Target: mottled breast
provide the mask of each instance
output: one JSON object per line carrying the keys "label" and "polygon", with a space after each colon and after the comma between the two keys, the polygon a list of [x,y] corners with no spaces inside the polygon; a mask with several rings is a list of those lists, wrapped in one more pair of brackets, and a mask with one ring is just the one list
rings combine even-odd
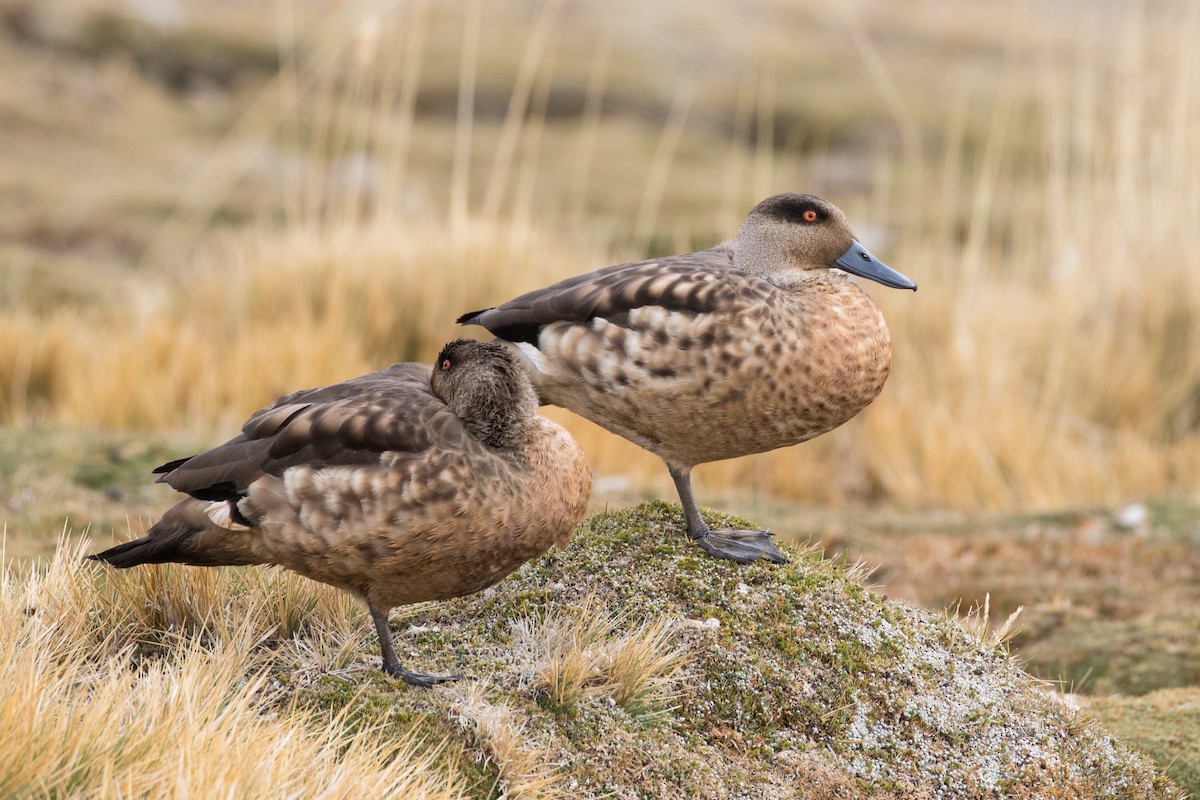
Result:
{"label": "mottled breast", "polygon": [[759,289],[739,292],[736,300],[715,311],[696,313],[645,305],[610,319],[595,318],[583,323],[559,322],[546,326],[538,339],[540,352],[529,345],[519,345],[543,401],[564,406],[660,455],[670,463],[689,465],[742,456],[798,443],[833,429],[856,415],[878,395],[887,377],[891,354],[890,339],[884,319],[865,292],[847,278],[829,274],[816,276],[790,291],[755,281]]}

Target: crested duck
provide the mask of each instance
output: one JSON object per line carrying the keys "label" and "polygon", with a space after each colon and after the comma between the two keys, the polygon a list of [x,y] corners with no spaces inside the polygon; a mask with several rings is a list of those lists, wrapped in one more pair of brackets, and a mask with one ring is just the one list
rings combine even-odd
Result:
{"label": "crested duck", "polygon": [[482,326],[519,355],[543,403],[563,406],[663,458],[683,504],[689,534],[709,554],[745,563],[764,557],[776,563],[786,561],[763,530],[710,530],[699,514],[689,478],[694,465],[790,446],[825,433],[855,416],[879,394],[890,369],[891,339],[881,312],[846,272],[895,288],[916,290],[916,283],[877,260],[857,239],[841,209],[813,195],[783,194],[765,199],[752,209],[734,238],[708,250],[603,268],[530,292],[493,308],[462,315],[458,323]]}
{"label": "crested duck", "polygon": [[89,557],[123,569],[146,563],[173,562],[203,566],[275,564],[352,593],[366,603],[378,634],[384,672],[413,685],[427,686],[463,677],[431,675],[405,670],[397,658],[387,617],[393,606],[463,596],[487,588],[554,545],[565,546],[585,512],[591,481],[587,460],[567,431],[537,413],[538,400],[527,376],[508,349],[498,344],[459,340],[445,346],[434,367],[407,362],[332,386],[293,393],[252,415],[238,436],[212,450],[158,467],[159,480],[190,496],[171,508],[145,536]]}

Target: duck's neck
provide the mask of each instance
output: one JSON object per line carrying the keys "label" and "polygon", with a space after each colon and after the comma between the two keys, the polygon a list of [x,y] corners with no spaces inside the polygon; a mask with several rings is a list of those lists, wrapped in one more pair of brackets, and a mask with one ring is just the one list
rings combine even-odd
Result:
{"label": "duck's neck", "polygon": [[494,416],[478,416],[464,421],[464,425],[474,438],[492,447],[503,450],[516,449],[529,439],[529,432],[532,422],[528,417],[521,417],[511,414],[498,414]]}
{"label": "duck's neck", "polygon": [[791,288],[803,279],[804,272],[797,270],[795,266],[789,263],[788,252],[784,242],[771,235],[769,231],[749,234],[743,228],[734,239],[721,245],[730,249],[733,266],[781,288]]}
{"label": "duck's neck", "polygon": [[473,437],[482,442],[498,449],[510,449],[518,447],[528,440],[531,428],[535,424],[538,404],[536,393],[525,379],[521,385],[509,387],[480,387],[479,391],[463,393],[455,397],[449,406],[462,420],[464,426]]}

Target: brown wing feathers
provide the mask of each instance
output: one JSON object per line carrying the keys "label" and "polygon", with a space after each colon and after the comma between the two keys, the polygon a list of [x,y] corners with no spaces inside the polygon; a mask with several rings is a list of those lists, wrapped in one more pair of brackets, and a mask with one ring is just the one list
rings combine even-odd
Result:
{"label": "brown wing feathers", "polygon": [[704,313],[725,307],[752,284],[761,286],[761,291],[770,290],[765,283],[742,273],[732,272],[727,248],[719,248],[661,261],[652,261],[621,265],[574,277],[545,288],[528,293],[495,308],[466,314],[458,319],[459,324],[480,324],[500,338],[536,344],[540,327],[555,322],[582,322],[599,317],[611,319],[639,307],[654,305],[673,311]]}
{"label": "brown wing feathers", "polygon": [[429,388],[428,369],[414,364],[404,364],[343,383],[289,395],[252,415],[238,437],[194,457],[171,462],[158,468],[159,480],[200,500],[235,500],[262,474],[280,475],[290,466],[300,463],[315,467],[376,462],[382,452],[421,452],[432,445],[435,437],[452,441],[461,435],[455,418]]}

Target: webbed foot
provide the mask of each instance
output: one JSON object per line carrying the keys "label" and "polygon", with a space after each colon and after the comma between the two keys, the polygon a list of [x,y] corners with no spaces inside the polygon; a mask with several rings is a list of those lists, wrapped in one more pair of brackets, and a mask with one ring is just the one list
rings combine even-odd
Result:
{"label": "webbed foot", "polygon": [[779,564],[789,563],[787,558],[777,549],[772,541],[773,534],[764,530],[744,530],[722,529],[705,531],[694,538],[698,545],[710,555],[744,564],[752,563],[760,559]]}
{"label": "webbed foot", "polygon": [[668,462],[668,469],[675,483],[686,518],[687,532],[705,552],[713,556],[747,564],[762,559],[779,564],[789,563],[787,558],[777,549],[771,540],[772,533],[765,530],[710,529],[701,516],[692,492],[690,476],[691,466],[674,465]]}
{"label": "webbed foot", "polygon": [[462,674],[452,675],[439,675],[408,671],[401,668],[396,673],[388,672],[394,677],[398,677],[410,686],[429,687],[444,683],[467,679],[470,677]]}
{"label": "webbed foot", "polygon": [[443,676],[409,671],[404,669],[396,654],[391,631],[388,622],[387,610],[368,601],[368,609],[375,625],[380,644],[382,659],[382,671],[389,676],[403,680],[407,685],[429,687],[442,683],[466,679],[470,676],[460,674]]}

